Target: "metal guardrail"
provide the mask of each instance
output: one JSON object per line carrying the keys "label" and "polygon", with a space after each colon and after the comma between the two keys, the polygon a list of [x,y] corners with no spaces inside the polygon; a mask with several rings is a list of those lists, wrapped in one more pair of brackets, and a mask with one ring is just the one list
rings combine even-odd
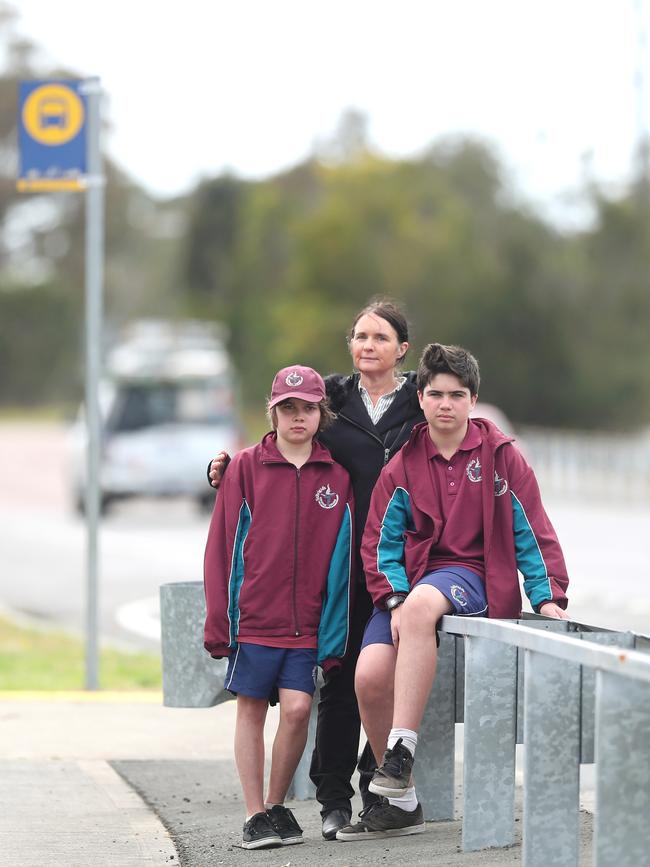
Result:
{"label": "metal guardrail", "polygon": [[[524,803],[522,863],[528,867],[572,867],[579,864],[579,776],[584,744],[584,726],[589,720],[591,673],[595,671],[595,743],[597,808],[593,850],[595,867],[640,867],[650,861],[650,662],[648,638],[629,633],[615,636],[626,639],[627,646],[598,646],[588,626],[563,635],[545,632],[524,623],[446,616],[441,627],[449,636],[464,636],[465,654],[463,797],[463,850],[510,845],[514,839],[515,756],[518,694],[524,717]],[[517,649],[525,654],[523,700],[518,683]]]}
{"label": "metal guardrail", "polygon": [[224,682],[227,666],[227,659],[213,660],[203,647],[203,633],[206,611],[203,582],[196,581],[161,584],[160,591],[161,644],[163,693],[163,705],[171,707],[210,707],[232,698],[231,694],[224,690]]}
{"label": "metal guardrail", "polygon": [[[650,638],[629,632],[616,632],[574,622],[527,615],[520,622],[446,616],[442,621],[436,679],[419,733],[416,769],[418,794],[427,820],[454,819],[455,751],[455,724],[465,722],[463,781],[463,849],[467,851],[512,845],[514,835],[515,746],[525,741],[524,771],[523,863],[528,867],[571,867],[578,864],[579,765],[597,760],[597,809],[594,847],[595,867],[641,867],[650,861],[650,717]],[[161,617],[164,705],[174,707],[209,707],[233,697],[222,688],[227,660],[212,660],[202,647],[205,606],[202,582],[182,582],[161,586]],[[315,732],[316,701],[313,706],[308,743],[293,782],[292,795],[300,800],[315,796],[308,773]]]}

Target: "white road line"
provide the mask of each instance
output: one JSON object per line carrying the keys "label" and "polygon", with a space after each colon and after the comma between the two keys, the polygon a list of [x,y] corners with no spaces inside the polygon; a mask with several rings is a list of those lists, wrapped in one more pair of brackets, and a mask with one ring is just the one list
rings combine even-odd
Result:
{"label": "white road line", "polygon": [[119,625],[125,630],[147,638],[159,641],[161,632],[159,600],[159,596],[151,596],[122,605],[116,610],[115,617]]}

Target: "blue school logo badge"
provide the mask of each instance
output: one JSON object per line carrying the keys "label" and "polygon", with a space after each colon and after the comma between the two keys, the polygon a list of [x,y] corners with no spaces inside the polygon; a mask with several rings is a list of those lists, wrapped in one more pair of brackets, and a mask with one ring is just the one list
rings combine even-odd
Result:
{"label": "blue school logo badge", "polygon": [[454,584],[450,588],[450,592],[452,596],[456,603],[462,607],[467,607],[468,603],[468,598],[467,591],[462,587],[458,585]]}
{"label": "blue school logo badge", "polygon": [[481,467],[480,460],[477,458],[470,461],[469,462],[466,469],[466,473],[470,481],[476,483],[481,482],[482,478],[481,471]]}
{"label": "blue school logo badge", "polygon": [[291,387],[296,387],[300,386],[303,382],[303,377],[295,371],[293,371],[285,378],[285,384]]}
{"label": "blue school logo badge", "polygon": [[318,489],[315,495],[316,502],[324,509],[332,509],[339,503],[339,495],[336,493],[331,491],[329,484]]}

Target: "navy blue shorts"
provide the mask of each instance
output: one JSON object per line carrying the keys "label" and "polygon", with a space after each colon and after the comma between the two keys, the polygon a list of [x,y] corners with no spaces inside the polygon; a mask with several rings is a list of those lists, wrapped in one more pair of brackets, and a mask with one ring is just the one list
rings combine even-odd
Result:
{"label": "navy blue shorts", "polygon": [[285,649],[253,644],[241,644],[230,654],[224,687],[234,695],[240,694],[254,698],[267,699],[272,705],[278,701],[278,688],[298,690],[313,696],[317,677],[317,649],[303,648]]}
{"label": "navy blue shorts", "polygon": [[[454,609],[453,613],[459,615],[485,615],[487,611],[487,601],[483,582],[478,574],[464,567],[455,566],[437,570],[426,575],[415,585],[428,584],[437,588],[451,603]],[[391,617],[390,612],[384,609],[375,608],[366,626],[361,647],[373,644],[393,644],[390,627]]]}

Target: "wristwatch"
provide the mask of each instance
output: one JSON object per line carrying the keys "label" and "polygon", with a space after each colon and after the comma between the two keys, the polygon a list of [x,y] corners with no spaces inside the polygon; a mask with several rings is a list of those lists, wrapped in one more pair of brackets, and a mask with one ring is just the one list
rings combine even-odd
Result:
{"label": "wristwatch", "polygon": [[387,611],[391,611],[399,606],[405,602],[406,596],[405,594],[393,594],[386,599],[385,603]]}

